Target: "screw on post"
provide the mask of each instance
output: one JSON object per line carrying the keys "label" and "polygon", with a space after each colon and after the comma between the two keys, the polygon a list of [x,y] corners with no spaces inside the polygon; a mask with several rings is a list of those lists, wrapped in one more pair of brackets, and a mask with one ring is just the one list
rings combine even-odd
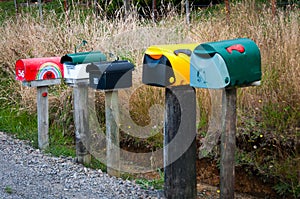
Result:
{"label": "screw on post", "polygon": [[88,42],[86,40],[82,40],[82,41],[79,45],[75,46],[75,53],[77,53],[77,49],[78,49],[83,46],[85,46]]}

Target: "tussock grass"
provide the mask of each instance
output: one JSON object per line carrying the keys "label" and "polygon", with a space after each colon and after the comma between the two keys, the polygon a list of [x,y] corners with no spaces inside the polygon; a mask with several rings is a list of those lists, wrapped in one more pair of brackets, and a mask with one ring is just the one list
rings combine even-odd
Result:
{"label": "tussock grass", "polygon": [[[14,64],[17,59],[22,58],[54,56],[61,56],[67,53],[74,52],[74,47],[84,39],[88,41],[88,45],[79,50],[100,50],[105,53],[113,53],[119,57],[128,59],[136,64],[135,82],[141,82],[143,52],[149,45],[157,44],[198,42],[198,43],[243,37],[251,38],[257,43],[261,51],[263,76],[262,86],[254,88],[245,88],[239,90],[239,106],[243,109],[256,112],[255,108],[261,109],[265,104],[275,103],[284,108],[288,106],[292,111],[299,111],[300,88],[298,81],[300,76],[299,47],[299,12],[291,10],[278,10],[277,15],[273,16],[270,8],[265,6],[259,7],[252,1],[245,3],[239,3],[232,5],[230,23],[226,22],[225,10],[221,8],[217,16],[205,12],[205,16],[201,10],[192,15],[191,23],[189,27],[185,25],[185,20],[174,12],[172,12],[157,23],[150,20],[142,19],[133,11],[126,19],[120,16],[113,20],[100,18],[90,15],[85,16],[82,10],[74,10],[67,19],[63,14],[58,18],[53,11],[45,16],[42,25],[39,19],[25,13],[22,17],[5,20],[0,31],[1,39],[0,44],[1,70],[14,79]],[[34,105],[35,93],[34,89],[23,88],[16,84],[16,89],[21,97],[21,101],[29,109],[34,111]],[[203,100],[204,107],[209,107],[209,100]],[[204,94],[208,91],[198,91]]]}

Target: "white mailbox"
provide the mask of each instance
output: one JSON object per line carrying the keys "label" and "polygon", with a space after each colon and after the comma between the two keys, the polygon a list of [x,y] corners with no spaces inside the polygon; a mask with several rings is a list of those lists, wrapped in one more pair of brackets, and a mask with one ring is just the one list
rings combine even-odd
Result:
{"label": "white mailbox", "polygon": [[69,84],[73,84],[75,80],[76,81],[83,80],[88,80],[89,78],[89,73],[86,72],[86,66],[89,64],[75,64],[68,62],[66,63],[64,63],[63,66],[65,74],[64,78],[66,83]]}

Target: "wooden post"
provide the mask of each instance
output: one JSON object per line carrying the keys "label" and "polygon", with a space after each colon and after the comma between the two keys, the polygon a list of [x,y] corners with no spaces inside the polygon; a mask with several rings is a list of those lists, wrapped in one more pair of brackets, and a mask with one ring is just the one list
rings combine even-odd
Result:
{"label": "wooden post", "polygon": [[84,144],[83,140],[86,139],[89,133],[88,112],[88,81],[84,82],[79,82],[74,84],[73,87],[74,112],[75,133],[76,143],[76,162],[85,164],[89,164],[91,161],[91,156],[88,151],[86,147]]}
{"label": "wooden post", "polygon": [[153,21],[156,21],[157,17],[157,4],[156,0],[152,0],[152,17]]}
{"label": "wooden post", "polygon": [[48,129],[49,125],[48,116],[48,86],[40,86],[38,87],[37,88],[37,104],[38,124],[38,145],[40,149],[46,149],[49,145],[49,138]]}
{"label": "wooden post", "polygon": [[119,137],[119,120],[118,95],[118,91],[114,90],[115,91],[105,91],[105,106],[106,128],[106,135],[107,165],[107,172],[108,174],[113,176],[120,177],[120,164],[119,160],[120,158]]}
{"label": "wooden post", "polygon": [[43,22],[43,18],[42,9],[42,1],[40,0],[38,0],[38,4],[39,10],[40,21]]}
{"label": "wooden post", "polygon": [[125,17],[127,17],[129,13],[130,7],[130,1],[128,0],[123,0],[124,7],[125,13]]}
{"label": "wooden post", "polygon": [[186,0],[186,21],[187,25],[190,25],[190,9],[189,0]]}
{"label": "wooden post", "polygon": [[226,21],[229,26],[230,23],[230,5],[229,0],[225,0],[225,4],[226,16]]}
{"label": "wooden post", "polygon": [[165,196],[169,199],[176,199],[187,198],[192,199],[196,198],[197,193],[196,186],[196,108],[195,89],[189,86],[180,86],[176,87],[166,88],[165,111],[164,143],[164,165],[165,183],[164,181]]}
{"label": "wooden post", "polygon": [[221,150],[220,173],[220,199],[234,199],[234,188],[235,168],[234,170],[235,164],[235,148],[236,140],[235,141],[236,132],[236,88],[231,88],[229,89],[225,89],[222,96],[223,114],[222,122],[223,128],[221,136]]}
{"label": "wooden post", "polygon": [[272,11],[273,19],[275,19],[276,13],[276,7],[277,1],[275,0],[271,0],[272,7]]}
{"label": "wooden post", "polygon": [[18,4],[17,0],[14,0],[14,3],[16,15],[18,14],[19,9],[18,8]]}

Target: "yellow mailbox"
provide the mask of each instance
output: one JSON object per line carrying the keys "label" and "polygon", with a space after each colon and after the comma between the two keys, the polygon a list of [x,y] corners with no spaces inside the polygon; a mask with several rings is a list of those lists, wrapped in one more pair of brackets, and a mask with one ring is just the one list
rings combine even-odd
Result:
{"label": "yellow mailbox", "polygon": [[143,64],[143,71],[142,82],[147,85],[158,86],[162,87],[171,86],[190,85],[190,57],[193,51],[199,44],[195,43],[196,44],[186,44],[164,45],[160,45],[150,46],[145,52]]}

